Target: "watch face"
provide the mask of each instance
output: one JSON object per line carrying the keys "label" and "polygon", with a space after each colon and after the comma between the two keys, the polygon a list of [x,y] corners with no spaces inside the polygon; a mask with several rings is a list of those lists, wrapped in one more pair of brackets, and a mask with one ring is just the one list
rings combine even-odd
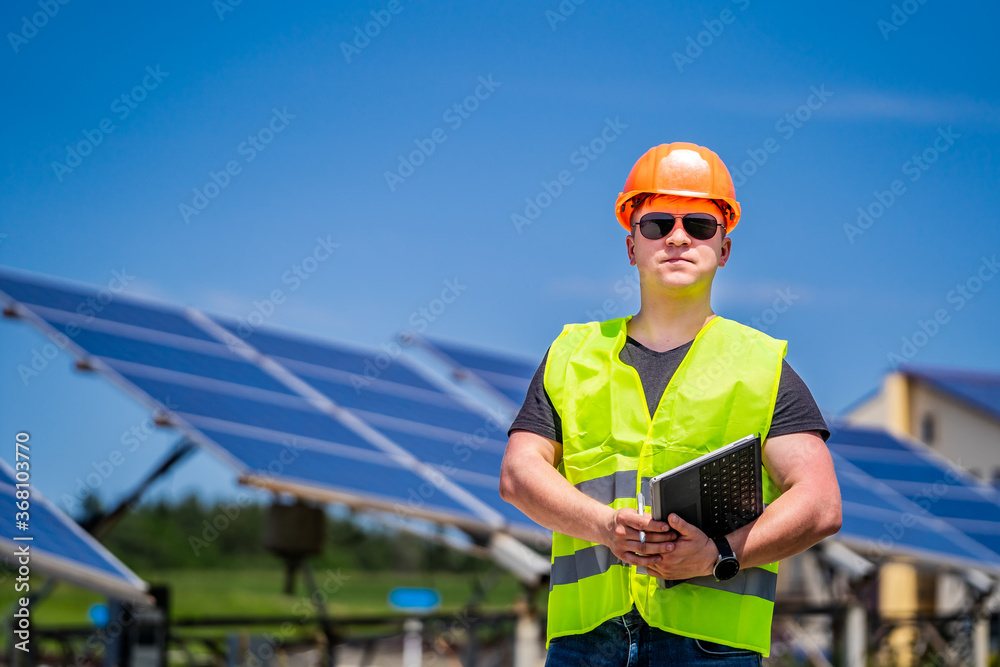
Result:
{"label": "watch face", "polygon": [[716,564],[714,572],[715,578],[720,581],[723,581],[731,579],[736,576],[739,570],[739,564],[737,558],[724,558]]}

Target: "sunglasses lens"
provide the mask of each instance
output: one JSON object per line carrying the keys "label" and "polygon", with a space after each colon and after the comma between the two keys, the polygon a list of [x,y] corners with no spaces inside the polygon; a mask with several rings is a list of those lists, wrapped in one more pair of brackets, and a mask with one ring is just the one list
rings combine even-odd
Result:
{"label": "sunglasses lens", "polygon": [[673,216],[665,217],[654,219],[641,221],[639,224],[641,235],[650,240],[657,240],[662,238],[668,234],[672,229],[674,225],[674,220]]}
{"label": "sunglasses lens", "polygon": [[685,216],[683,220],[685,231],[693,238],[700,240],[706,240],[715,236],[718,223],[717,219],[709,214],[705,213],[693,213]]}

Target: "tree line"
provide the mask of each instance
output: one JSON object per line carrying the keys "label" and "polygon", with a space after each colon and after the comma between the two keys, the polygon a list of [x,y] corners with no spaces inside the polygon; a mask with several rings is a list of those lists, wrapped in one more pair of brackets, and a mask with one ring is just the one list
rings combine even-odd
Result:
{"label": "tree line", "polygon": [[[188,568],[254,568],[281,567],[284,561],[264,548],[262,540],[268,507],[264,504],[252,503],[236,506],[231,502],[205,502],[193,494],[172,503],[162,499],[133,506],[101,539],[103,545],[130,567],[137,570]],[[373,521],[349,515],[338,519],[327,514],[323,552],[308,559],[313,567],[352,570],[434,571],[471,572],[489,570],[489,563],[458,551],[409,534],[382,528]],[[83,502],[83,513],[77,520],[84,525],[104,511],[97,496],[90,496]]]}

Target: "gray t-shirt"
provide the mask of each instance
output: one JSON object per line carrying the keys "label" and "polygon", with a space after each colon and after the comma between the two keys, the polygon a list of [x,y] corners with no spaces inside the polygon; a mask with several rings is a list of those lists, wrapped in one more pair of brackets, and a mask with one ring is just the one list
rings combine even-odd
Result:
{"label": "gray t-shirt", "polygon": [[[806,385],[783,359],[777,397],[768,437],[813,430],[819,431],[824,441],[828,440],[830,433],[819,409]],[[648,404],[649,413],[652,417],[666,387],[692,344],[693,340],[674,349],[660,352],[649,349],[628,335],[618,358],[637,370]],[[548,350],[544,356],[530,383],[524,403],[508,431],[508,436],[516,429],[527,430],[562,443],[561,420],[544,388],[543,376]]]}

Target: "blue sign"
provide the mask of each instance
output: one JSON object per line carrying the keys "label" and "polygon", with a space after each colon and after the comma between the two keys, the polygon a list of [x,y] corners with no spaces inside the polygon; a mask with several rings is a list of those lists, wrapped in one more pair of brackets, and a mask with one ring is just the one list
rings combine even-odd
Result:
{"label": "blue sign", "polygon": [[440,595],[436,590],[420,588],[396,588],[389,593],[389,602],[395,609],[414,612],[427,612],[432,611],[440,605]]}
{"label": "blue sign", "polygon": [[107,606],[102,603],[95,603],[90,606],[88,610],[88,614],[95,627],[102,628],[107,627],[109,620],[109,611]]}

